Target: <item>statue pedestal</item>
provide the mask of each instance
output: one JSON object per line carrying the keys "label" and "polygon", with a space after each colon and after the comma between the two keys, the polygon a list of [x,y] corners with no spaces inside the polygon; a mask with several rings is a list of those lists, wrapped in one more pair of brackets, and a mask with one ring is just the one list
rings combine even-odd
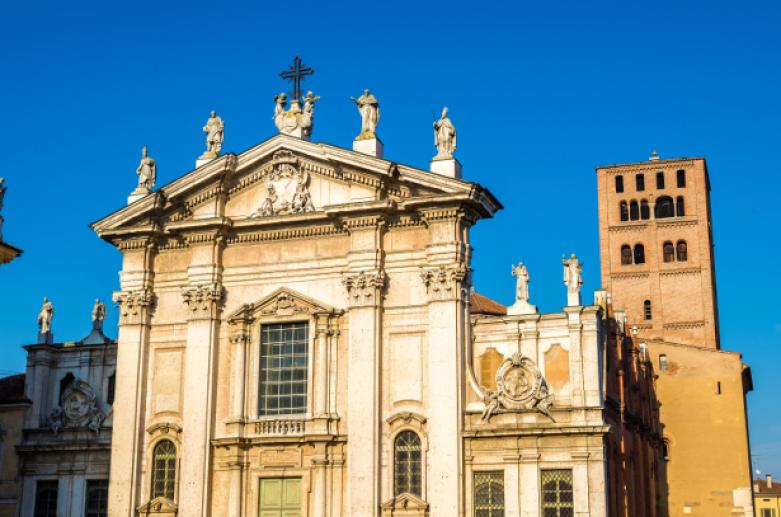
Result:
{"label": "statue pedestal", "polygon": [[522,315],[537,314],[537,307],[529,303],[525,300],[517,300],[512,306],[508,307],[507,311],[507,315]]}
{"label": "statue pedestal", "polygon": [[571,289],[568,289],[567,298],[567,306],[573,307],[576,306],[581,306],[582,304],[581,294],[579,289],[575,290]]}
{"label": "statue pedestal", "polygon": [[149,194],[152,191],[139,187],[132,192],[128,197],[128,205],[133,203]]}
{"label": "statue pedestal", "polygon": [[374,138],[357,140],[353,140],[353,150],[360,153],[376,157],[382,159],[384,148],[382,141],[378,138]]}
{"label": "statue pedestal", "polygon": [[460,179],[462,176],[462,167],[459,161],[453,157],[447,158],[435,158],[430,163],[430,168],[431,172],[445,176]]}
{"label": "statue pedestal", "polygon": [[304,129],[300,127],[296,127],[296,128],[289,130],[282,131],[282,133],[291,136],[307,141],[310,141],[310,136],[305,133]]}
{"label": "statue pedestal", "polygon": [[198,168],[205,164],[210,162],[218,157],[217,153],[207,151],[197,158],[196,163],[196,168]]}
{"label": "statue pedestal", "polygon": [[39,344],[53,344],[53,334],[50,332],[40,332],[38,333],[37,342]]}

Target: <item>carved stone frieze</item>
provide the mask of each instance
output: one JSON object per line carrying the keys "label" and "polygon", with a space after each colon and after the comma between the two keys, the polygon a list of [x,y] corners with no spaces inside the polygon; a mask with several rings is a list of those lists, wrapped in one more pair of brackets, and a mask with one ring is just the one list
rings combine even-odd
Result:
{"label": "carved stone frieze", "polygon": [[127,291],[118,291],[113,293],[113,300],[119,309],[121,324],[139,324],[144,322],[144,318],[148,315],[154,307],[155,300],[155,296],[151,289],[139,289]]}
{"label": "carved stone frieze", "polygon": [[315,210],[308,187],[309,187],[310,174],[298,164],[298,159],[291,151],[282,149],[276,152],[272,158],[272,167],[268,169],[263,178],[267,191],[267,195],[257,210],[253,213],[251,217],[259,217],[310,212]]}
{"label": "carved stone frieze", "polygon": [[467,295],[467,289],[469,281],[469,270],[465,264],[455,264],[451,265],[443,265],[436,268],[426,268],[421,271],[421,277],[431,301],[437,301],[465,299]]}
{"label": "carved stone frieze", "polygon": [[355,274],[348,274],[344,275],[342,282],[347,291],[350,306],[355,307],[376,305],[380,302],[382,295],[387,283],[387,278],[384,272],[380,271],[376,272],[368,272],[362,271]]}
{"label": "carved stone frieze", "polygon": [[217,284],[204,284],[184,288],[182,291],[183,302],[187,304],[193,317],[213,317],[221,307],[224,296],[224,290]]}
{"label": "carved stone frieze", "polygon": [[308,306],[295,299],[291,293],[283,291],[279,293],[273,301],[265,306],[260,312],[262,315],[289,316],[296,314],[309,314],[311,307]]}
{"label": "carved stone frieze", "polygon": [[496,374],[496,390],[487,390],[484,394],[485,409],[481,418],[488,422],[493,414],[500,411],[509,412],[537,411],[553,419],[550,413],[550,408],[553,404],[554,396],[549,390],[548,386],[539,369],[532,359],[515,352],[511,357],[505,359],[498,368]]}
{"label": "carved stone frieze", "polygon": [[87,382],[76,378],[68,386],[62,394],[61,405],[54,408],[48,418],[48,426],[56,435],[62,428],[86,428],[95,433],[99,433],[100,427],[106,415],[99,408],[95,392]]}

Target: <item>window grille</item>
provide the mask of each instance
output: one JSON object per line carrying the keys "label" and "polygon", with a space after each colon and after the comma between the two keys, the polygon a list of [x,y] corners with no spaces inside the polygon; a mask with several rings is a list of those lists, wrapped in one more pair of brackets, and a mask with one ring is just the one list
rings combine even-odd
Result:
{"label": "window grille", "polygon": [[107,517],[107,506],[108,484],[108,480],[87,480],[87,496],[85,517]]}
{"label": "window grille", "polygon": [[655,216],[657,219],[675,217],[675,208],[674,203],[671,197],[667,196],[662,196],[657,199],[655,207]]}
{"label": "window grille", "polygon": [[303,322],[271,324],[261,326],[259,414],[262,416],[300,414],[306,413],[307,405],[308,341],[308,323]]}
{"label": "window grille", "polygon": [[541,473],[542,501],[543,517],[573,517],[574,513],[572,477],[572,470],[558,469],[556,470],[543,470]]}
{"label": "window grille", "polygon": [[40,480],[36,482],[36,491],[34,517],[57,517],[58,484],[58,480]]}
{"label": "window grille", "polygon": [[505,513],[504,492],[504,475],[503,471],[485,471],[474,473],[474,513],[475,517],[504,517]]}
{"label": "window grille", "polygon": [[396,438],[394,442],[394,494],[397,496],[407,492],[421,498],[421,444],[420,439],[416,433],[412,431],[402,431]]}
{"label": "window grille", "polygon": [[155,447],[153,453],[152,487],[151,498],[164,497],[173,501],[174,499],[176,476],[176,446],[169,440],[161,440]]}

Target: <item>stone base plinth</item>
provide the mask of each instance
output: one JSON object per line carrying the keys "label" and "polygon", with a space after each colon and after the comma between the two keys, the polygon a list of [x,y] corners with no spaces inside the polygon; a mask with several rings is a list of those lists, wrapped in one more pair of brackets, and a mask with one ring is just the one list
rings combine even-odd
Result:
{"label": "stone base plinth", "polygon": [[207,163],[217,158],[218,154],[211,152],[206,152],[198,157],[196,161],[196,169]]}
{"label": "stone base plinth", "polygon": [[142,188],[138,188],[132,192],[128,197],[128,205],[144,197],[150,193],[150,191]]}
{"label": "stone base plinth", "polygon": [[537,307],[531,304],[524,300],[517,300],[512,306],[508,307],[507,312],[508,315],[524,315],[535,314],[538,312]]}
{"label": "stone base plinth", "polygon": [[383,153],[384,149],[383,144],[379,138],[372,138],[370,139],[363,139],[359,140],[357,139],[353,141],[353,150],[358,152],[379,158],[383,158]]}
{"label": "stone base plinth", "polygon": [[456,159],[451,157],[452,158],[434,158],[430,163],[430,171],[444,176],[461,179],[462,175],[462,166]]}
{"label": "stone base plinth", "polygon": [[38,333],[37,342],[39,344],[51,344],[54,342],[53,339],[53,334],[50,332],[40,332]]}
{"label": "stone base plinth", "polygon": [[300,127],[297,127],[289,131],[282,131],[282,133],[291,136],[299,138],[306,141],[310,141],[310,137],[308,133],[304,131],[304,129]]}

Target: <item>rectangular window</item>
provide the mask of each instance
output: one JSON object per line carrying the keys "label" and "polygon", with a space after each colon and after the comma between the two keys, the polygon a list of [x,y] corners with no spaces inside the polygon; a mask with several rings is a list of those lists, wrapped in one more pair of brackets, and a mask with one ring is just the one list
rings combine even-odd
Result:
{"label": "rectangular window", "polygon": [[474,512],[474,517],[504,517],[505,513],[504,494],[504,471],[484,471],[474,473],[474,484],[473,488]]}
{"label": "rectangular window", "polygon": [[615,187],[616,193],[623,193],[624,191],[623,176],[619,175],[618,174],[615,178]]}
{"label": "rectangular window", "polygon": [[656,185],[657,189],[664,189],[665,185],[665,183],[664,172],[657,172],[656,177]]}
{"label": "rectangular window", "polygon": [[677,186],[678,188],[682,188],[686,187],[686,175],[685,170],[678,170],[676,174],[677,182]]}
{"label": "rectangular window", "polygon": [[260,483],[259,512],[260,517],[301,517],[301,478],[270,478],[268,479],[261,479]]}
{"label": "rectangular window", "polygon": [[40,480],[36,482],[36,489],[35,502],[34,517],[57,517],[58,484],[58,480]]}
{"label": "rectangular window", "polygon": [[635,178],[636,178],[636,191],[640,192],[645,190],[644,174],[637,174]]}
{"label": "rectangular window", "polygon": [[308,323],[304,322],[261,325],[259,416],[301,414],[306,412],[307,402],[308,342]]}
{"label": "rectangular window", "polygon": [[541,481],[542,517],[574,517],[574,512],[572,471],[567,469],[558,469],[554,470],[541,470]]}
{"label": "rectangular window", "polygon": [[87,489],[86,498],[85,517],[107,517],[108,480],[87,480]]}

